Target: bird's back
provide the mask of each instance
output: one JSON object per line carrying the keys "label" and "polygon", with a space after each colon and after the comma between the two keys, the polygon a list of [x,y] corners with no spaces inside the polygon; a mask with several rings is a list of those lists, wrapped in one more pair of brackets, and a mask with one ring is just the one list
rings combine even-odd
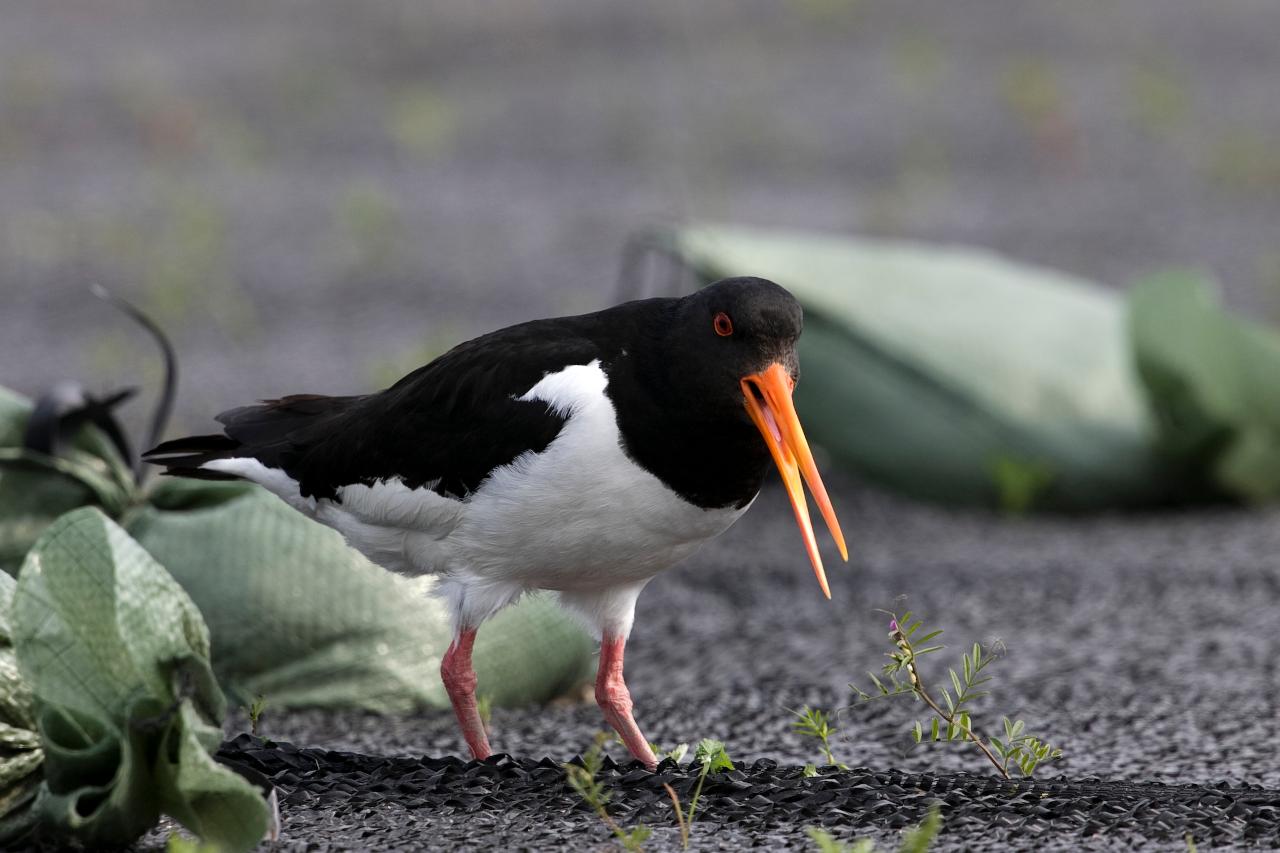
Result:
{"label": "bird's back", "polygon": [[589,339],[561,336],[552,347],[536,322],[513,327],[464,343],[381,392],[363,396],[292,395],[226,411],[217,416],[224,433],[196,436],[165,442],[147,453],[147,461],[164,466],[167,475],[213,479],[250,479],[278,492],[282,478],[294,482],[293,492],[280,495],[292,503],[334,498],[343,486],[399,479],[412,489],[424,487],[448,496],[464,498],[493,470],[525,452],[541,450],[554,438],[565,421],[542,403],[515,400],[547,372],[570,363],[586,363],[599,354]]}

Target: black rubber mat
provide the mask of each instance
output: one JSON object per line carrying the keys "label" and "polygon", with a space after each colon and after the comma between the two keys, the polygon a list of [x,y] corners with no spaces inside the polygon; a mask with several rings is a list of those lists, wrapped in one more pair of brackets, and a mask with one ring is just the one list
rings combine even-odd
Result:
{"label": "black rubber mat", "polygon": [[[694,827],[700,841],[725,836],[773,846],[806,845],[805,827],[824,827],[841,836],[893,833],[922,820],[931,806],[939,806],[946,835],[1006,849],[1051,838],[1059,843],[1090,838],[1184,843],[1187,837],[1216,848],[1225,844],[1280,846],[1280,791],[1251,785],[1137,783],[1090,778],[1007,782],[997,777],[963,773],[929,774],[826,767],[807,778],[802,768],[781,766],[773,760],[761,760],[707,777]],[[542,847],[590,845],[607,840],[608,831],[567,784],[563,767],[550,757],[539,760],[498,755],[482,762],[454,758],[383,757],[295,746],[242,735],[224,744],[219,756],[263,772],[278,788],[286,827],[295,812],[325,813],[356,828],[373,814],[414,816],[394,829],[378,829],[378,848],[420,845],[459,847],[484,844],[473,828],[496,819],[524,833],[521,844]],[[618,764],[606,756],[600,775],[612,795],[611,814],[623,825],[641,824],[669,830],[657,836],[659,847],[674,843],[672,805],[663,785],[668,783],[687,805],[697,780],[696,768],[666,759],[653,774],[633,762]]]}

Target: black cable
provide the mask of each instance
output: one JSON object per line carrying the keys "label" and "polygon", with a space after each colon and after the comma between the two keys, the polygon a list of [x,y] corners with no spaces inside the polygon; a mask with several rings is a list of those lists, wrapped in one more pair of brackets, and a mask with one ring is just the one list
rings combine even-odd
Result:
{"label": "black cable", "polygon": [[[178,373],[176,354],[169,339],[152,319],[132,304],[113,294],[100,284],[94,283],[90,288],[91,294],[115,307],[131,318],[150,334],[160,348],[164,363],[164,380],[163,387],[152,416],[150,429],[144,448],[152,448],[158,444],[166,429],[172,413],[177,391]],[[135,480],[139,485],[143,479],[144,465],[140,457],[132,462]]]}

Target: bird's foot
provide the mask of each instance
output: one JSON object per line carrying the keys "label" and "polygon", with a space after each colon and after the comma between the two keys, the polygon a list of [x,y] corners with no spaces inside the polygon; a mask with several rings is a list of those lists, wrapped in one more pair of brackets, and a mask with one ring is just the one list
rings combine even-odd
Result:
{"label": "bird's foot", "polygon": [[477,760],[481,760],[489,758],[492,754],[492,751],[482,727],[478,733],[470,731],[465,728],[463,733],[473,758]]}
{"label": "bird's foot", "polygon": [[625,712],[615,712],[608,708],[603,708],[606,719],[609,723],[618,733],[632,757],[639,761],[650,771],[655,771],[658,763],[656,755],[632,718],[629,707]]}

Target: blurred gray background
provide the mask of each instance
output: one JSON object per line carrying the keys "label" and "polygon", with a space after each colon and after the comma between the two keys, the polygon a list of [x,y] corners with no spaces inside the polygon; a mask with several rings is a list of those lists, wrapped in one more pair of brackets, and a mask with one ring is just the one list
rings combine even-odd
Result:
{"label": "blurred gray background", "polygon": [[[1167,266],[1194,265],[1217,275],[1233,308],[1267,319],[1280,314],[1280,0],[483,0],[274,0],[0,0],[0,383],[32,395],[68,376],[99,389],[142,383],[149,394],[125,413],[138,426],[160,378],[152,344],[87,292],[98,281],[149,310],[173,335],[184,369],[174,433],[208,429],[214,412],[258,398],[298,392],[353,393],[377,389],[467,336],[532,317],[593,310],[616,299],[620,248],[638,228],[690,218],[983,246],[1120,287]],[[1009,639],[1000,699],[1065,746],[1069,758],[1051,773],[1185,781],[1236,779],[1275,785],[1279,589],[1274,566],[1280,520],[1274,508],[1112,518],[1006,520],[877,496],[830,472],[855,562],[831,569],[834,603],[819,599],[783,496],[770,489],[746,523],[655,584],[641,603],[628,671],[645,732],[665,744],[714,734],[739,756],[813,760],[814,749],[789,732],[789,706],[848,703],[845,682],[884,651],[884,625],[872,612],[906,594],[955,638]],[[376,752],[456,752],[460,744],[448,713],[396,722],[341,713],[270,714],[271,737]],[[838,753],[851,764],[975,770],[965,755],[903,751],[906,712],[876,703],[843,717]],[[588,704],[495,713],[499,748],[527,755],[571,755],[601,726],[598,711]],[[342,816],[287,808],[293,838],[367,847],[369,826],[437,832],[450,818],[400,810]],[[497,816],[492,843],[539,846],[537,837]],[[798,823],[767,837],[805,844]],[[1064,849],[1105,845],[1070,836]],[[726,834],[733,847],[760,839]]]}
{"label": "blurred gray background", "polygon": [[[522,319],[601,308],[615,298],[619,249],[636,228],[693,217],[985,246],[1117,285],[1170,265],[1196,265],[1216,273],[1235,307],[1269,316],[1280,304],[1280,4],[1272,0],[966,0],[712,0],[633,3],[554,0],[471,3],[205,0],[0,0],[0,382],[31,394],[66,376],[103,388],[141,382],[152,392],[160,372],[151,345],[86,291],[99,281],[151,311],[175,338],[184,371],[176,430],[204,428],[213,413],[249,399],[295,392],[355,393],[380,387],[462,338]],[[140,423],[146,406],[134,402],[128,419]]]}

